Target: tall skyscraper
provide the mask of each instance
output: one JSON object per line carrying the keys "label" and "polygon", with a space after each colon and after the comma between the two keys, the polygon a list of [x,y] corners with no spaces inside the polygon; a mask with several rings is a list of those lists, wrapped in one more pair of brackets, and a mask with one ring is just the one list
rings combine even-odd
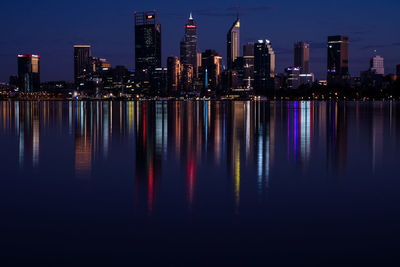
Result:
{"label": "tall skyscraper", "polygon": [[167,81],[168,93],[171,95],[177,95],[179,92],[180,83],[181,79],[181,74],[182,68],[181,63],[177,57],[168,57],[167,60]]}
{"label": "tall skyscraper", "polygon": [[378,55],[374,57],[370,60],[370,71],[376,74],[380,75],[384,75],[384,58]]}
{"label": "tall skyscraper", "polygon": [[85,77],[89,71],[89,64],[91,53],[91,46],[89,45],[74,45],[74,77],[75,85],[79,86],[80,84],[84,82],[85,78]]}
{"label": "tall skyscraper", "polygon": [[36,92],[40,91],[40,55],[34,55],[28,54],[30,55],[18,55],[18,80],[19,90],[27,93]]}
{"label": "tall skyscraper", "polygon": [[90,45],[74,45],[74,76],[75,84],[78,85],[84,81],[85,77],[89,70],[89,62],[91,54],[91,49]]}
{"label": "tall skyscraper", "polygon": [[233,63],[240,55],[240,20],[238,16],[235,22],[234,22],[232,26],[229,30],[227,34],[227,59],[228,69],[232,69]]}
{"label": "tall skyscraper", "polygon": [[254,88],[258,93],[265,94],[269,91],[274,89],[275,65],[275,54],[273,49],[269,40],[260,40],[254,44]]}
{"label": "tall skyscraper", "polygon": [[204,84],[204,88],[208,89],[212,89],[214,90],[218,88],[221,82],[222,66],[222,56],[215,51],[213,50],[206,50],[202,55],[202,72]]}
{"label": "tall skyscraper", "polygon": [[332,85],[335,84],[346,84],[350,81],[349,68],[349,38],[346,36],[328,36],[328,51],[327,78],[328,84]]}
{"label": "tall skyscraper", "polygon": [[142,83],[142,87],[147,88],[151,86],[150,82],[152,73],[156,68],[160,68],[162,63],[161,44],[161,24],[159,23],[156,11],[150,11],[148,12],[135,12],[135,67],[137,80]]}
{"label": "tall skyscraper", "polygon": [[244,71],[244,75],[243,79],[248,80],[250,77],[250,81],[254,79],[254,43],[248,43],[243,46],[243,51]]}
{"label": "tall skyscraper", "polygon": [[192,14],[191,12],[189,18],[189,19],[186,25],[185,26],[185,35],[183,40],[181,43],[181,51],[180,55],[181,63],[185,65],[192,65],[193,68],[195,73],[197,73],[197,57],[198,45],[197,26],[194,21]]}
{"label": "tall skyscraper", "polygon": [[300,42],[295,43],[294,48],[294,67],[296,67],[300,69],[300,73],[302,74],[306,74],[310,73],[309,66],[309,51],[310,45],[307,43],[302,41]]}

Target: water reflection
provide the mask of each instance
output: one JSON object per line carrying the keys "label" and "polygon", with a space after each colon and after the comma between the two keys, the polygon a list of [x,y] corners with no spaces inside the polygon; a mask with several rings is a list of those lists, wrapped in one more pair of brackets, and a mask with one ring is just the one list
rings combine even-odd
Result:
{"label": "water reflection", "polygon": [[1,110],[0,122],[2,135],[15,136],[18,146],[11,152],[18,155],[18,169],[29,170],[48,166],[49,160],[42,162],[42,147],[51,136],[61,136],[66,143],[73,140],[74,146],[73,160],[76,179],[92,179],[94,171],[110,161],[112,151],[118,149],[118,158],[128,157],[134,169],[134,194],[136,211],[151,214],[161,204],[160,191],[168,183],[183,183],[187,211],[193,210],[200,196],[199,187],[210,174],[217,182],[225,181],[236,213],[240,210],[241,202],[247,200],[247,195],[256,191],[259,200],[265,199],[274,182],[286,176],[306,175],[310,172],[344,174],[349,167],[357,168],[367,157],[373,172],[382,167],[385,154],[385,135],[390,142],[398,145],[400,124],[398,118],[399,108],[397,103],[371,103],[304,102],[151,102],[0,102]]}

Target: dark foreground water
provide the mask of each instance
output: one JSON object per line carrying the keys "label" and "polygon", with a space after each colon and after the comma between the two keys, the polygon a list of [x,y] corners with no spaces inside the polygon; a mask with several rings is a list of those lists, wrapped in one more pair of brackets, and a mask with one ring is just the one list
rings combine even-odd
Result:
{"label": "dark foreground water", "polygon": [[325,266],[389,266],[398,263],[400,236],[400,104],[387,102],[332,103],[327,102],[0,102],[0,236],[0,266],[120,266],[223,266],[227,265],[300,266],[320,265]]}

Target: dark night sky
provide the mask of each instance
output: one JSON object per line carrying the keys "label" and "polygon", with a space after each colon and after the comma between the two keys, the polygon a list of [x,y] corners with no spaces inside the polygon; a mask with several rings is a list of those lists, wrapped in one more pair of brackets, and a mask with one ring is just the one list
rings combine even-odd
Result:
{"label": "dark night sky", "polygon": [[73,44],[92,44],[92,55],[107,58],[113,66],[122,65],[134,68],[134,39],[133,14],[134,10],[143,11],[157,9],[163,29],[163,63],[169,55],[179,55],[179,42],[183,35],[183,27],[191,10],[199,28],[199,47],[202,51],[209,48],[215,49],[225,57],[226,53],[225,42],[227,31],[235,19],[235,5],[241,5],[241,42],[254,41],[258,39],[270,39],[277,56],[277,72],[282,72],[284,67],[293,65],[293,42],[300,40],[311,41],[311,70],[321,79],[325,78],[326,54],[326,40],[328,35],[344,34],[350,36],[350,72],[358,76],[360,71],[368,68],[369,58],[374,55],[374,49],[385,58],[386,73],[394,73],[396,63],[400,65],[400,0],[342,0],[328,1],[314,0],[292,1],[271,0],[223,1],[208,0],[196,1],[170,0],[149,0],[145,1],[129,0],[102,1],[98,0],[36,0],[0,0],[0,7],[0,53],[2,62],[0,66],[0,81],[8,81],[8,77],[17,73],[16,57],[17,53],[37,53],[41,55],[41,66],[42,80],[73,80]]}

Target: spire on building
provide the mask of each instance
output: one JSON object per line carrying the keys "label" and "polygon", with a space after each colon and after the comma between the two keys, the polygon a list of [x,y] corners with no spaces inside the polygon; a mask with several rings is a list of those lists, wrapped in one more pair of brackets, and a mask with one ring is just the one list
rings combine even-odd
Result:
{"label": "spire on building", "polygon": [[189,20],[193,20],[192,12],[190,12],[190,15]]}

